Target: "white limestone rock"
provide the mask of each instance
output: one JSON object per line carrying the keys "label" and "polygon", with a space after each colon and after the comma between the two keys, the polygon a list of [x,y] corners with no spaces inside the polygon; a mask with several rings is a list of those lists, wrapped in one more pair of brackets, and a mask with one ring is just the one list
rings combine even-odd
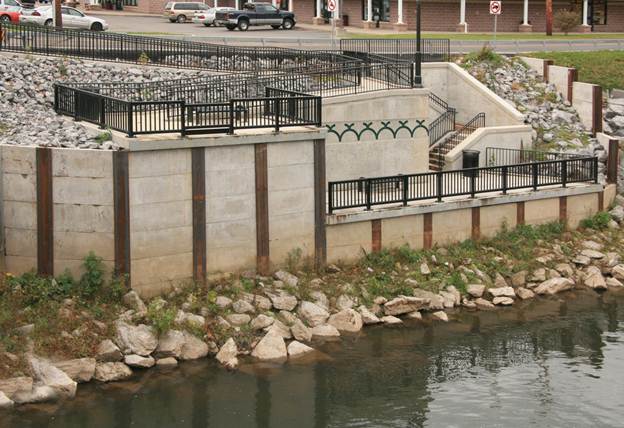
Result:
{"label": "white limestone rock", "polygon": [[381,318],[381,322],[385,324],[385,325],[394,326],[402,325],[403,321],[400,319],[394,316],[390,315],[387,315]]}
{"label": "white limestone rock", "polygon": [[349,308],[348,309],[344,309],[337,313],[330,316],[327,323],[333,326],[339,331],[342,332],[355,333],[361,330],[363,325],[362,316],[356,310]]}
{"label": "white limestone rock", "polygon": [[494,297],[515,297],[515,292],[513,288],[508,286],[504,286],[506,287],[490,288],[488,289],[488,293]]}
{"label": "white limestone rock", "polygon": [[107,382],[118,381],[126,379],[132,375],[131,369],[125,364],[121,362],[109,362],[107,363],[98,363],[96,366],[94,377],[97,380],[101,382]]}
{"label": "white limestone rock", "polygon": [[124,359],[124,363],[130,367],[142,368],[144,369],[152,367],[155,365],[155,361],[153,357],[149,356],[145,357],[138,355],[126,355]]}
{"label": "white limestone rock", "polygon": [[288,345],[287,349],[288,357],[291,358],[295,358],[303,356],[315,351],[314,349],[304,344],[297,341],[293,341]]}
{"label": "white limestone rock", "polygon": [[77,382],[72,379],[65,373],[53,365],[48,361],[31,355],[28,360],[34,380],[36,386],[47,386],[53,388],[59,397],[64,398],[72,398],[75,396],[77,387]]}
{"label": "white limestone rock", "polygon": [[13,407],[14,406],[14,402],[10,399],[1,390],[0,392],[0,410],[9,409]]}
{"label": "white limestone rock", "polygon": [[329,312],[317,305],[311,302],[307,301],[302,301],[299,306],[298,313],[299,317],[306,323],[312,327],[315,327],[324,324],[329,317]]}
{"label": "white limestone rock", "polygon": [[310,342],[312,339],[312,333],[311,329],[304,324],[301,320],[297,319],[290,328],[292,336],[298,341],[306,342]]}
{"label": "white limestone rock", "polygon": [[281,270],[274,273],[274,278],[285,283],[287,285],[291,287],[297,287],[299,281],[297,277],[288,272]]}
{"label": "white limestone rock", "polygon": [[270,330],[258,343],[253,350],[251,354],[254,358],[261,360],[278,360],[285,359],[288,355],[286,346],[283,337],[279,334]]}
{"label": "white limestone rock", "polygon": [[221,348],[215,357],[217,361],[229,369],[236,369],[239,363],[237,357],[238,353],[238,349],[236,344],[233,338],[229,338]]}
{"label": "white limestone rock", "polygon": [[0,379],[0,391],[1,391],[14,401],[15,401],[14,396],[19,393],[30,393],[33,388],[33,378],[25,376],[20,377],[16,377],[4,379]]}
{"label": "white limestone rock", "polygon": [[485,285],[481,284],[469,284],[467,287],[467,291],[470,296],[477,298],[482,297],[485,290]]}
{"label": "white limestone rock", "polygon": [[296,297],[283,290],[279,289],[274,291],[266,291],[265,293],[272,303],[274,308],[278,310],[283,310],[292,311],[296,307],[298,302]]}
{"label": "white limestone rock", "polygon": [[78,358],[80,359],[75,359],[56,362],[54,364],[56,367],[65,373],[73,380],[79,383],[89,382],[93,378],[96,365],[96,358]]}
{"label": "white limestone rock", "polygon": [[333,326],[326,324],[322,324],[324,325],[319,325],[311,328],[311,331],[313,339],[324,339],[335,338],[340,336],[340,332]]}
{"label": "white limestone rock", "polygon": [[115,341],[124,354],[135,354],[143,356],[148,356],[155,350],[158,345],[158,340],[152,328],[146,325],[142,324],[135,326],[126,323],[122,321],[118,321],[115,323],[116,329],[116,334]]}
{"label": "white limestone rock", "polygon": [[115,362],[120,361],[123,357],[122,353],[118,346],[114,344],[111,340],[107,339],[101,342],[98,346],[96,353],[96,360],[99,362]]}
{"label": "white limestone rock", "polygon": [[426,307],[430,303],[430,299],[416,297],[406,296],[399,296],[389,301],[384,304],[384,314],[387,315],[394,316],[404,314],[422,309]]}
{"label": "white limestone rock", "polygon": [[361,305],[358,309],[361,315],[363,324],[365,325],[376,324],[381,323],[381,320],[365,306]]}
{"label": "white limestone rock", "polygon": [[537,286],[534,290],[535,293],[539,295],[552,295],[556,294],[560,292],[569,290],[573,288],[575,284],[573,280],[566,278],[561,277],[559,278],[552,278],[543,282]]}
{"label": "white limestone rock", "polygon": [[268,327],[274,323],[275,319],[269,316],[262,314],[260,314],[251,321],[251,326],[252,330],[256,331],[261,330],[267,327]]}

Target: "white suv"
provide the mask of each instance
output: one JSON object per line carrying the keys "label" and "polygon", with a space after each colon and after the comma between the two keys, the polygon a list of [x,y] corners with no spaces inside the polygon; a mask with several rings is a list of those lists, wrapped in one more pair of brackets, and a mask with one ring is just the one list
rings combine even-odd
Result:
{"label": "white suv", "polygon": [[208,11],[210,8],[205,3],[197,2],[168,2],[165,7],[164,16],[166,18],[171,22],[184,23],[191,20],[196,12]]}
{"label": "white suv", "polygon": [[22,5],[16,0],[0,0],[0,12],[18,12],[22,10]]}

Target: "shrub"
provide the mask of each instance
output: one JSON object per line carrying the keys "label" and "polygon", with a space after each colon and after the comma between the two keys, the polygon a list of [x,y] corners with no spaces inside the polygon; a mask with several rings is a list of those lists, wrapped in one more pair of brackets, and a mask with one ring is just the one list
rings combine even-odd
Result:
{"label": "shrub", "polygon": [[581,228],[589,229],[602,230],[607,228],[611,218],[610,214],[606,212],[600,212],[590,217],[585,219],[584,218],[580,223]]}
{"label": "shrub", "polygon": [[85,271],[79,282],[80,289],[79,290],[80,294],[86,297],[92,297],[102,290],[104,283],[104,266],[101,257],[96,256],[92,251],[85,258],[83,264]]}
{"label": "shrub", "polygon": [[561,30],[566,36],[571,31],[575,29],[579,24],[581,20],[580,14],[577,11],[564,9],[557,12],[554,16],[554,22],[555,26]]}
{"label": "shrub", "polygon": [[464,60],[465,63],[476,62],[487,62],[493,65],[498,65],[502,64],[503,60],[502,56],[496,53],[491,47],[489,43],[485,43],[479,51],[471,53],[467,55]]}
{"label": "shrub", "polygon": [[147,318],[158,333],[159,335],[164,333],[171,329],[176,315],[176,312],[174,308],[165,308],[159,300],[154,300],[148,305],[147,314]]}

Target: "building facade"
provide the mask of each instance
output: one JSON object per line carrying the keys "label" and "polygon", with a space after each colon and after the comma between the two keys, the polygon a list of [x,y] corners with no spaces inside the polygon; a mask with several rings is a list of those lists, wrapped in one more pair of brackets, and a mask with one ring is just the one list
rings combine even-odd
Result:
{"label": "building facade", "polygon": [[[421,22],[423,31],[434,31],[493,32],[494,18],[489,12],[489,0],[421,0]],[[373,29],[394,29],[402,31],[415,29],[416,13],[416,0],[338,0],[338,9],[335,15],[342,17],[338,21],[340,25]],[[624,0],[553,0],[553,14],[565,9],[578,11],[579,17],[578,32],[624,32]],[[497,30],[501,32],[544,32],[546,28],[546,0],[503,0],[502,5],[502,12],[497,21]],[[298,23],[326,25],[331,22],[331,13],[327,11],[328,0],[272,0],[273,4],[285,10],[291,10],[296,14]],[[122,0],[123,8],[129,11],[153,14],[163,14],[166,0]],[[206,0],[207,5],[241,7],[245,0]]]}

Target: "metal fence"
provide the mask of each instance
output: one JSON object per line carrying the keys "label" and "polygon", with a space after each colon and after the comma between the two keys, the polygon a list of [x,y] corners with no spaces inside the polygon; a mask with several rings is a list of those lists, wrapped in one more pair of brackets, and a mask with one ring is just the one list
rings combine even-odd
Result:
{"label": "metal fence", "polygon": [[541,161],[549,161],[565,159],[572,159],[585,157],[586,155],[558,152],[549,152],[533,150],[486,147],[485,160],[487,166],[498,166]]}
{"label": "metal fence", "polygon": [[407,60],[415,62],[419,59],[423,62],[445,62],[450,60],[450,39],[421,39],[420,59],[416,54],[419,52],[416,39],[340,39],[340,50],[347,52],[364,52],[388,58],[402,60]]}
{"label": "metal fence", "polygon": [[368,210],[377,205],[398,204],[405,206],[411,201],[432,200],[441,202],[444,198],[462,196],[474,197],[478,193],[501,192],[505,195],[509,190],[524,189],[536,189],[547,186],[559,186],[566,187],[569,183],[588,182],[598,183],[598,157],[586,157],[584,158],[568,159],[499,166],[392,176],[387,177],[367,178],[329,182],[328,189],[329,215],[337,210],[362,207]]}

